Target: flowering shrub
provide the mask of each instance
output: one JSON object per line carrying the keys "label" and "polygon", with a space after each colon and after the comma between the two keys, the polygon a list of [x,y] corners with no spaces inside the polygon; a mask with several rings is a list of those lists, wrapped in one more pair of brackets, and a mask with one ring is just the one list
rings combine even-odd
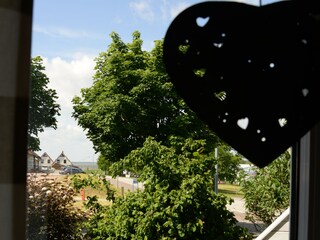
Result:
{"label": "flowering shrub", "polygon": [[53,239],[81,239],[81,224],[89,218],[89,213],[75,207],[73,206],[75,193],[74,189],[68,185],[67,180],[61,181],[57,181],[53,179],[36,179],[34,175],[31,175],[27,181],[27,239],[33,240],[35,239],[40,240],[44,239],[48,240]]}

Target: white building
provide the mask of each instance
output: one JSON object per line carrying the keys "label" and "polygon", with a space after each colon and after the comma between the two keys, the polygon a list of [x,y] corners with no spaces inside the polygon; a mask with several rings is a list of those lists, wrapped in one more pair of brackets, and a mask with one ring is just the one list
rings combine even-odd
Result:
{"label": "white building", "polygon": [[43,170],[47,170],[51,169],[52,166],[54,161],[52,159],[45,151],[41,156],[40,164],[38,165],[40,165],[40,169]]}
{"label": "white building", "polygon": [[69,166],[73,165],[72,163],[64,153],[64,151],[62,151],[62,152],[53,163],[53,165],[58,166],[56,165],[63,166]]}

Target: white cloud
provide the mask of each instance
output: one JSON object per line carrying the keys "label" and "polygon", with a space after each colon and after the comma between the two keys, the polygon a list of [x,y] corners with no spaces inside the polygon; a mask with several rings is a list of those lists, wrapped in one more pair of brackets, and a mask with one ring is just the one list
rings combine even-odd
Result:
{"label": "white cloud", "polygon": [[59,97],[58,102],[65,108],[71,108],[72,106],[71,100],[75,95],[79,95],[81,87],[82,88],[88,87],[92,85],[92,77],[94,73],[94,62],[93,58],[86,56],[81,56],[76,59],[69,61],[64,60],[59,57],[53,58],[52,60],[44,59],[44,64],[46,69],[46,73],[50,80],[49,88],[56,89]]}
{"label": "white cloud", "polygon": [[105,37],[95,33],[84,31],[86,30],[77,30],[71,29],[64,27],[58,26],[60,27],[47,27],[49,26],[44,27],[37,25],[33,25],[33,29],[32,30],[37,33],[41,33],[45,35],[47,35],[51,37],[73,38],[84,38],[97,39],[101,39]]}
{"label": "white cloud", "polygon": [[56,158],[62,151],[73,161],[85,161],[84,157],[89,156],[91,160],[94,153],[92,144],[86,137],[84,130],[78,126],[76,121],[71,116],[73,110],[71,100],[76,95],[80,95],[80,89],[92,86],[92,77],[94,73],[93,69],[95,65],[93,58],[82,54],[77,54],[78,57],[72,60],[68,61],[58,57],[51,59],[43,58],[43,62],[46,69],[45,72],[50,80],[48,87],[56,90],[58,97],[59,97],[57,101],[61,107],[61,116],[57,117],[58,123],[57,131],[48,127],[43,133],[39,134],[42,152],[40,154],[47,152],[52,158]]}
{"label": "white cloud", "polygon": [[190,4],[188,4],[184,2],[181,2],[177,4],[171,6],[170,11],[170,15],[171,19],[173,19],[180,13],[188,7],[190,7]]}
{"label": "white cloud", "polygon": [[51,129],[46,129],[46,131],[40,134],[41,148],[42,150],[37,154],[42,155],[45,151],[49,154],[51,158],[56,159],[61,153],[63,151],[71,161],[75,162],[82,161],[92,161],[92,158],[97,159],[97,155],[94,154],[93,146],[91,142],[87,139],[83,130],[72,122],[67,124],[65,122],[66,117],[60,117],[57,130]]}
{"label": "white cloud", "polygon": [[34,25],[32,29],[32,31],[39,33],[40,33],[51,36],[55,36],[55,33],[51,31],[50,31],[46,28],[41,27],[36,25]]}
{"label": "white cloud", "polygon": [[130,1],[129,6],[134,12],[137,16],[144,20],[151,22],[154,20],[155,16],[155,14],[150,3],[150,1],[146,0],[141,0],[137,1],[131,2]]}
{"label": "white cloud", "polygon": [[162,15],[162,19],[171,21],[172,20],[180,13],[188,7],[192,6],[191,5],[191,4],[184,1],[176,2],[174,2],[166,0],[162,0],[161,3],[160,10]]}
{"label": "white cloud", "polygon": [[68,38],[77,38],[88,37],[93,36],[84,30],[74,31],[76,30],[69,29],[62,27],[54,29],[57,35],[62,36]]}

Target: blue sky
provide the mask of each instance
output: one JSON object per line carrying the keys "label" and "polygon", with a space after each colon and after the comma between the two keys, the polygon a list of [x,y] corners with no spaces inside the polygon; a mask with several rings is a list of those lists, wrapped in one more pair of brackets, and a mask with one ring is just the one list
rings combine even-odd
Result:
{"label": "blue sky", "polygon": [[151,49],[153,41],[164,37],[165,32],[171,21],[176,14],[183,9],[193,4],[200,2],[199,0],[96,0],[69,0],[65,1],[57,0],[35,0],[34,6],[33,29],[33,40],[32,55],[44,54],[50,58],[58,56],[71,60],[77,54],[82,53],[96,56],[100,52],[105,50],[110,41],[109,34],[113,31],[118,32],[124,41],[130,41],[132,32],[136,30],[140,30],[145,49]]}
{"label": "blue sky", "polygon": [[[174,18],[180,12],[191,5],[204,1],[196,0],[34,0],[32,43],[32,57],[42,56],[46,68],[45,72],[51,81],[49,87],[56,90],[59,97],[58,102],[61,106],[61,115],[58,119],[58,130],[48,128],[39,135],[42,150],[36,153],[41,154],[46,151],[52,159],[56,159],[62,151],[74,162],[83,161],[94,161],[98,158],[93,149],[91,142],[86,138],[85,133],[71,116],[72,108],[71,99],[80,93],[80,88],[91,87],[94,64],[94,58],[98,56],[100,52],[106,51],[110,41],[109,34],[113,31],[117,32],[124,42],[131,42],[131,36],[134,31],[139,31],[144,42],[143,49],[152,50],[154,40],[158,40],[164,38],[167,29]],[[255,3],[259,1],[249,0]]]}

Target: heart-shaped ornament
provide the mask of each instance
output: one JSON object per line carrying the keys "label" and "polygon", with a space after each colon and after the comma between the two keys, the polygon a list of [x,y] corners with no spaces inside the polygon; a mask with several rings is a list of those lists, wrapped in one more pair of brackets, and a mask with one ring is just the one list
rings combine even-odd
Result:
{"label": "heart-shaped ornament", "polygon": [[296,142],[320,120],[320,112],[318,107],[320,103],[320,89],[318,85],[320,74],[320,11],[311,6],[307,7],[298,2],[286,1],[274,3],[259,7],[235,2],[215,2],[211,1],[193,5],[177,16],[169,27],[164,40],[164,60],[167,71],[178,92],[193,111],[223,140],[253,163],[259,167],[264,167],[274,160]]}

